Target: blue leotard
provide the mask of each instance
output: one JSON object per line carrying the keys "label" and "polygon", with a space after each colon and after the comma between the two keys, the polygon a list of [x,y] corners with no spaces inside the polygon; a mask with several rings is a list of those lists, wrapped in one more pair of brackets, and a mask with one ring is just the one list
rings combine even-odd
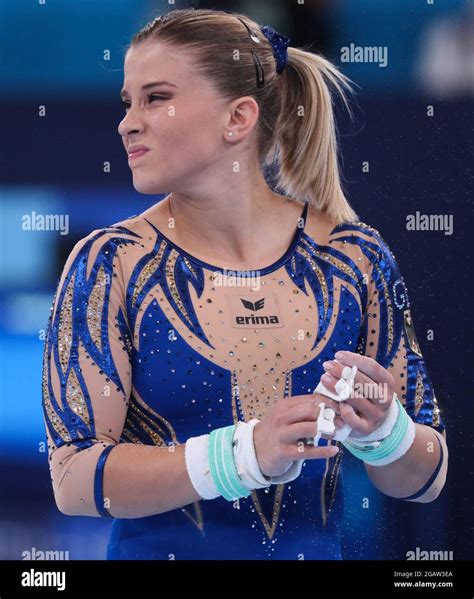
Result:
{"label": "blue leotard", "polygon": [[[74,247],[65,266],[55,296],[45,344],[43,375],[43,404],[54,493],[60,509],[71,514],[111,517],[114,513],[103,494],[103,473],[106,459],[119,442],[171,447],[237,421],[261,418],[276,399],[312,393],[323,372],[322,362],[334,358],[335,351],[344,349],[372,356],[395,376],[398,396],[413,419],[442,431],[444,427],[431,382],[413,328],[407,290],[395,258],[378,231],[361,222],[332,225],[309,214],[305,204],[291,246],[278,261],[256,272],[232,273],[194,257],[171,241],[150,211],[91,233]],[[341,559],[341,524],[343,512],[342,463],[345,457],[342,445],[337,457],[305,461],[301,475],[293,482],[255,491],[247,498],[231,503],[222,498],[198,502],[160,514],[139,518],[115,519],[107,554],[108,559]]]}

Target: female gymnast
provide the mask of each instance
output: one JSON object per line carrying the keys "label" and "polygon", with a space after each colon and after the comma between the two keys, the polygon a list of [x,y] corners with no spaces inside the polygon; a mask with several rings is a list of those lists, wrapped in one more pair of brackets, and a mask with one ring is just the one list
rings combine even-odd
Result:
{"label": "female gymnast", "polygon": [[[345,95],[349,82],[330,62],[319,55],[291,47],[289,38],[238,13],[185,9],[159,16],[136,34],[126,52],[122,95],[125,113],[119,127],[136,190],[144,194],[169,194],[142,214],[94,231],[75,245],[65,265],[54,298],[44,350],[43,405],[55,502],[63,514],[114,518],[107,559],[341,559],[341,525],[343,505],[341,457],[348,452],[363,461],[370,480],[384,494],[407,501],[432,502],[444,486],[448,458],[444,424],[413,327],[407,290],[394,256],[377,230],[360,221],[345,197],[340,185],[332,93]],[[264,169],[274,165],[275,186],[268,186]]]}

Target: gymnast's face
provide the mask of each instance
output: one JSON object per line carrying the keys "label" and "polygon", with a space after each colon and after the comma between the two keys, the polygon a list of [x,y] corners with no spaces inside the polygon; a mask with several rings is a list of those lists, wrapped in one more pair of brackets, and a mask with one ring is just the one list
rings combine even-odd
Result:
{"label": "gymnast's face", "polygon": [[[213,167],[222,155],[228,104],[219,97],[209,81],[194,70],[190,53],[155,42],[146,41],[130,49],[126,56],[124,68],[125,76],[122,97],[126,113],[118,128],[128,155],[135,189],[141,193],[154,194],[190,189],[203,177],[211,177]],[[135,145],[148,146],[149,151],[130,156],[128,149]],[[159,85],[163,81],[168,83]]]}

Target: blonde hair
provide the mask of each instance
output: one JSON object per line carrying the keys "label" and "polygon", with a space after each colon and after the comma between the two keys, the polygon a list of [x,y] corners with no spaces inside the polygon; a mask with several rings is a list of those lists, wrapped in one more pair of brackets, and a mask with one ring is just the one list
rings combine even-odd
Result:
{"label": "blonde hair", "polygon": [[[332,95],[333,89],[339,94],[348,109],[346,90],[351,91],[350,82],[331,62],[319,55],[293,47],[288,47],[288,62],[282,74],[277,74],[272,45],[261,31],[259,24],[242,14],[206,9],[186,9],[172,11],[151,21],[132,38],[129,48],[149,40],[189,50],[197,72],[210,80],[219,96],[230,101],[243,96],[252,96],[259,105],[259,119],[257,127],[258,157],[262,166],[277,165],[275,188],[286,195],[312,204],[337,224],[359,220],[357,216],[343,193],[338,166],[338,149]],[[256,86],[256,67],[251,51],[256,53],[263,69],[265,82],[262,88]],[[242,19],[260,40],[260,44],[252,41]]]}

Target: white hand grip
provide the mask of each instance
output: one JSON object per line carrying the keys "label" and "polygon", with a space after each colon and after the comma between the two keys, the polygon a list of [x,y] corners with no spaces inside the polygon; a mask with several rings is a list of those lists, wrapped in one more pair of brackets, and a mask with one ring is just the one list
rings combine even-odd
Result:
{"label": "white hand grip", "polygon": [[[352,368],[345,366],[342,372],[342,378],[336,383],[335,387],[337,394],[332,392],[326,388],[322,382],[319,382],[313,393],[319,393],[339,402],[347,400],[350,396],[353,388],[354,379],[358,368],[354,365]],[[334,411],[329,408],[325,410],[324,404],[322,402],[320,413],[318,420],[317,434],[314,438],[314,445],[318,445],[319,440],[322,434],[327,434],[331,436],[332,432],[325,432],[331,430],[336,431],[332,439],[336,441],[344,441],[350,435],[352,428],[346,424],[341,428],[336,430],[333,422],[335,415]],[[332,427],[326,423],[328,416],[332,421]],[[328,414],[328,410],[331,410],[332,416]]]}

